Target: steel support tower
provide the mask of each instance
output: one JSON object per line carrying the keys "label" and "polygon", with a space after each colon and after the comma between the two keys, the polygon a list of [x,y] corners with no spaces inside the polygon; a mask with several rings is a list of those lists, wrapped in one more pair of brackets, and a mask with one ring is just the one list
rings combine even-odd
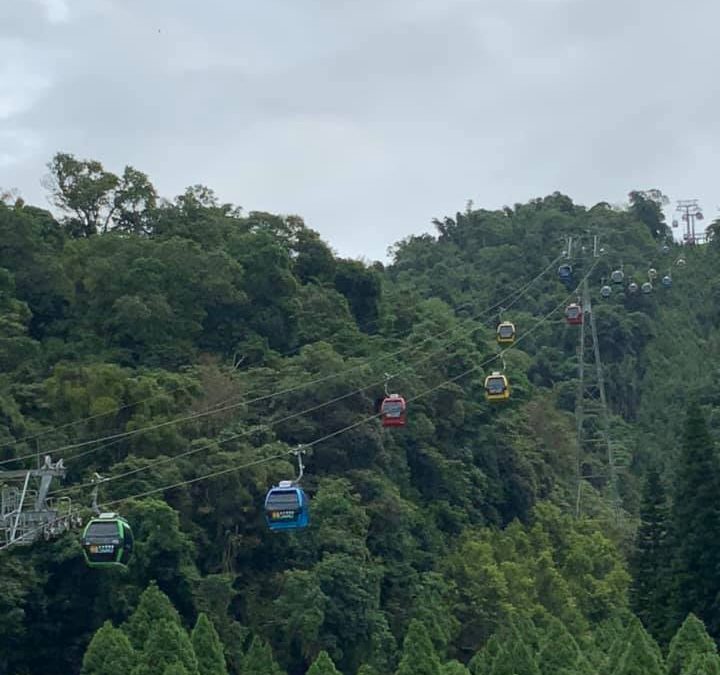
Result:
{"label": "steel support tower", "polygon": [[9,471],[0,471],[0,547],[18,544],[29,544],[41,537],[48,539],[70,528],[78,525],[77,518],[72,514],[70,498],[48,499],[48,493],[53,479],[65,477],[65,469],[62,460],[52,463],[50,456],[46,456],[43,465],[36,469],[28,469]]}
{"label": "steel support tower", "polygon": [[[583,315],[577,352],[578,362],[578,382],[575,409],[577,441],[577,475],[576,516],[581,516],[583,487],[586,481],[598,489],[605,489],[617,520],[622,510],[618,487],[618,464],[624,464],[624,455],[618,451],[611,439],[609,414],[596,323],[587,278],[581,287]],[[594,247],[597,256],[597,242]]]}

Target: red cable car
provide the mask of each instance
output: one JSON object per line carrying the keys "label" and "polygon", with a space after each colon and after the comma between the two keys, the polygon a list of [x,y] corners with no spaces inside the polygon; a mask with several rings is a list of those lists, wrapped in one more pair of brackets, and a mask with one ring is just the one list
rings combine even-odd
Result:
{"label": "red cable car", "polygon": [[581,306],[577,303],[572,303],[567,306],[565,312],[566,320],[569,325],[579,325],[583,323],[583,311]]}
{"label": "red cable car", "polygon": [[405,399],[397,394],[391,394],[384,398],[381,405],[380,410],[383,427],[401,427],[406,425],[406,409],[407,407]]}

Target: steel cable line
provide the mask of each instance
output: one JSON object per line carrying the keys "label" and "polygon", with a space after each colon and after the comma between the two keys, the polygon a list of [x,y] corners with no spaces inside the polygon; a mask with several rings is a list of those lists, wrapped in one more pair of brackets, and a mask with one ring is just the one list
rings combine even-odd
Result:
{"label": "steel cable line", "polygon": [[[189,449],[176,455],[162,457],[144,466],[135,468],[119,474],[105,478],[103,482],[108,482],[125,478],[167,463],[195,454],[204,450],[215,449],[218,444],[250,435],[262,429],[270,429],[277,425],[313,412],[361,393],[366,390],[384,383],[388,378],[383,378],[324,402],[316,404],[301,411],[289,414],[265,424],[261,424],[213,442]],[[478,330],[482,324],[473,327],[469,330],[462,332],[450,342],[437,349],[430,352],[417,361],[406,366],[392,376],[393,378],[405,370],[414,370],[419,364],[424,362],[448,348],[452,344]],[[51,495],[59,495],[93,486],[95,483],[85,483],[55,490]],[[534,331],[545,320],[541,320],[530,329],[517,338],[516,343]],[[501,357],[508,350],[502,350],[478,367],[480,367]],[[367,419],[371,419],[379,415],[376,414]],[[568,302],[566,297],[561,304]],[[553,313],[558,310],[554,309]]]}
{"label": "steel cable line", "polygon": [[[113,506],[128,501],[141,498],[162,492],[216,477],[286,457],[291,451],[285,451],[268,457],[261,457],[241,465],[231,467],[200,476],[157,488],[105,503],[105,506]],[[501,358],[512,347],[508,347],[478,364],[462,372],[407,399],[410,402],[421,398],[484,367]],[[306,448],[312,447],[376,419],[382,413],[376,413],[362,419],[301,446]],[[527,337],[544,324],[571,299],[577,295],[577,289],[567,296],[556,306],[516,339],[515,345]],[[64,518],[73,515],[72,511],[65,516],[59,517],[49,523],[30,531],[23,536],[27,537]],[[596,261],[583,278],[581,282],[588,278],[597,264]],[[1,552],[17,542],[10,542],[0,547]],[[83,486],[73,486],[74,490]],[[231,436],[223,440],[232,440]],[[75,515],[81,510],[77,508]],[[144,470],[151,466],[138,469]]]}
{"label": "steel cable line", "polygon": [[[56,448],[51,451],[56,453],[88,446],[97,443],[102,443],[134,436],[138,434],[224,412],[243,406],[267,400],[300,390],[335,378],[347,373],[352,372],[386,359],[393,358],[408,351],[419,349],[428,342],[451,332],[454,328],[450,328],[423,339],[418,345],[408,345],[390,353],[340,371],[278,391],[224,406],[212,408],[185,416],[134,429],[76,443],[69,444]],[[513,299],[506,309],[518,302],[534,284],[552,268],[563,255],[559,255],[537,275],[523,286],[509,294],[497,303],[469,320],[476,321],[504,305],[509,299]],[[0,465],[35,457],[37,452],[23,456],[1,461]],[[126,408],[134,404],[127,404]]]}
{"label": "steel cable line", "polygon": [[[269,457],[259,458],[243,465],[231,467],[169,485],[149,490],[127,497],[107,502],[105,506],[113,506],[129,500],[137,499],[216,477],[262,463],[276,460],[285,457],[294,451],[286,451]],[[418,394],[408,398],[408,402],[418,400],[439,389],[464,377],[473,372],[481,369],[502,357],[508,349],[504,349],[482,362],[438,384],[424,390]],[[308,443],[301,444],[301,448],[310,448],[367,423],[379,417],[382,413],[376,413],[325,435]],[[527,331],[517,338],[516,343],[525,338],[546,322],[550,317],[561,309],[574,294],[571,294],[538,321]]]}
{"label": "steel cable line", "polygon": [[[126,409],[182,391],[187,392],[195,386],[190,384],[170,391],[165,391],[112,408],[107,410],[56,426],[51,427],[35,434],[23,437],[4,444],[7,449],[26,442],[31,441],[55,432],[113,414],[120,412]],[[280,358],[297,355],[302,348],[310,342],[281,352],[271,350]],[[34,456],[38,453],[0,461],[0,465]],[[208,411],[237,397],[233,396],[218,403],[209,406]],[[380,324],[381,318],[368,322],[369,325]],[[335,331],[329,338],[334,337],[339,331]],[[186,364],[183,368],[191,367],[193,364]],[[293,318],[296,316],[291,314],[289,318]],[[463,308],[461,304],[457,309]]]}

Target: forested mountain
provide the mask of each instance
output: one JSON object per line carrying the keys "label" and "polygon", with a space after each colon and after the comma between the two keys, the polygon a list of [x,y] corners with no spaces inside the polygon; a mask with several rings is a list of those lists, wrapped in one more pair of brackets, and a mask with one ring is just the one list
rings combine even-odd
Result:
{"label": "forested mountain", "polygon": [[[66,499],[87,521],[96,473],[101,476],[99,503],[125,516],[135,532],[135,548],[126,569],[87,569],[77,530],[0,549],[0,673],[48,675],[183,674],[505,675],[719,673],[720,598],[720,478],[717,449],[720,367],[720,237],[698,247],[673,244],[657,191],[631,192],[628,206],[579,206],[560,193],[496,211],[473,208],[435,221],[437,234],[411,237],[394,245],[388,265],[339,258],[300,217],[251,212],[218,201],[211,189],[196,185],[171,201],[159,197],[147,176],[128,166],[120,177],[94,162],[59,153],[50,164],[49,188],[59,216],[19,200],[0,202],[0,472],[32,468],[43,454],[65,463],[66,479],[52,484],[50,499]],[[563,309],[579,299],[592,311],[609,414],[605,428],[597,410],[583,410],[604,445],[578,444],[579,326],[567,325]],[[310,499],[310,527],[292,532],[268,532],[262,505],[268,488],[295,475],[297,449],[305,450],[303,486]],[[407,426],[382,428],[377,406],[388,391],[407,400]],[[484,378],[495,370],[508,375],[511,398],[502,404],[485,401]],[[516,344],[498,346],[494,330],[499,320],[515,323]],[[650,267],[659,272],[652,293],[630,292],[627,284],[647,282]],[[564,261],[573,263],[573,283],[562,284],[556,270]],[[612,500],[610,475],[616,476],[620,503]],[[609,280],[617,268],[625,272],[622,285]],[[607,447],[618,459],[611,472]]]}

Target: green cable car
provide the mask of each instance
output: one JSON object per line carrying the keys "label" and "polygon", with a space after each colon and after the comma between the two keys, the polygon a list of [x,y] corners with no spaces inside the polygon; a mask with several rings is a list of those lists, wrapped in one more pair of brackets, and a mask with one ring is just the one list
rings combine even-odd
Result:
{"label": "green cable car", "polygon": [[125,567],[131,555],[134,541],[131,527],[126,520],[115,513],[101,513],[100,515],[90,520],[83,533],[81,541],[87,565],[92,568]]}

